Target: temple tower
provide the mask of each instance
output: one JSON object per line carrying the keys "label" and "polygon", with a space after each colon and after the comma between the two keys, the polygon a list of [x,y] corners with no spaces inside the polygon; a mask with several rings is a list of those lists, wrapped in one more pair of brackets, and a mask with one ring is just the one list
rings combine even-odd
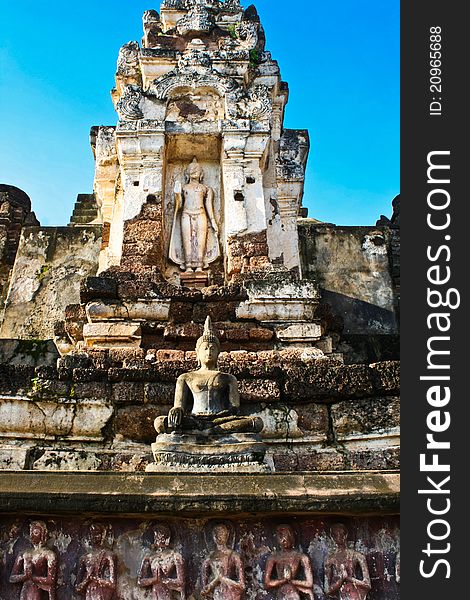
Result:
{"label": "temple tower", "polygon": [[[265,35],[255,8],[243,9],[239,2],[184,0],[165,0],[159,13],[150,10],[143,15],[144,36],[141,43],[129,42],[120,49],[112,98],[119,117],[117,127],[92,128],[92,142],[96,160],[95,191],[105,228],[105,242],[100,258],[101,272],[113,267],[144,270],[156,268],[169,283],[194,287],[227,283],[249,278],[250,274],[282,269],[300,275],[297,223],[302,203],[304,176],[309,147],[308,131],[283,129],[284,112],[288,99],[288,85],[282,81],[278,64],[265,49]],[[189,180],[188,167],[194,161],[199,164],[206,197],[198,200],[183,188]],[[203,253],[203,266],[185,256],[183,238],[192,236],[194,254]],[[178,205],[178,191],[181,187],[183,191]]]}

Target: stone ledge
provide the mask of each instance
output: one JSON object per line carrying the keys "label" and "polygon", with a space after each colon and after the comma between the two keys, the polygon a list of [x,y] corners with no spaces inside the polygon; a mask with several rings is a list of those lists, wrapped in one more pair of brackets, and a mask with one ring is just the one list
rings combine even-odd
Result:
{"label": "stone ledge", "polygon": [[0,474],[0,512],[61,513],[99,513],[132,514],[153,513],[191,515],[197,514],[224,515],[247,513],[260,513],[359,514],[399,514],[399,474],[395,472],[354,472],[242,475],[238,474],[198,475],[173,475],[94,473],[45,473],[12,471]]}

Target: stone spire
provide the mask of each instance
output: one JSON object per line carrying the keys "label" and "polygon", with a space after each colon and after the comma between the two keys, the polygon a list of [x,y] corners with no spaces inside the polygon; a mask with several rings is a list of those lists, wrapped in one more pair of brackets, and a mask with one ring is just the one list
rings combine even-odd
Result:
{"label": "stone spire", "polygon": [[[265,49],[264,30],[254,6],[244,10],[238,0],[163,0],[159,12],[150,9],[143,14],[144,35],[141,46],[135,41],[124,44],[120,50],[113,99],[119,120],[115,131],[96,136],[107,143],[97,146],[95,192],[109,238],[104,243],[100,258],[100,272],[113,267],[157,271],[167,282],[188,287],[202,287],[220,282],[232,283],[259,273],[282,269],[300,274],[300,264],[297,221],[301,208],[305,170],[309,144],[307,131],[283,129],[284,111],[288,98],[288,85],[282,81],[278,64]],[[193,260],[193,276],[175,248],[184,248],[185,242],[204,249],[203,260]],[[195,156],[204,174],[204,180],[185,188],[184,170]],[[144,230],[149,232],[144,242],[136,233]],[[143,219],[147,225],[135,226],[134,219]]]}

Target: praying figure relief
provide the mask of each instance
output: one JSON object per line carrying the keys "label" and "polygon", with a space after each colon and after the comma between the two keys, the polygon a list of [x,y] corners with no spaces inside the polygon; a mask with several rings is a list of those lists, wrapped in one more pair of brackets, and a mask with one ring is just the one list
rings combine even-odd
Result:
{"label": "praying figure relief", "polygon": [[325,564],[325,591],[326,595],[338,598],[338,600],[366,600],[368,593],[371,589],[370,578],[365,556],[358,552],[347,547],[347,542],[348,532],[346,526],[342,524],[336,524],[331,527],[331,536],[337,546],[337,551],[328,558]]}
{"label": "praying figure relief", "polygon": [[47,537],[47,528],[45,523],[41,521],[33,521],[30,526],[30,539],[34,549],[25,550],[17,557],[14,563],[10,578],[10,583],[23,583],[20,595],[20,600],[55,600],[56,596],[57,566],[58,568],[57,558],[55,552],[46,547]]}
{"label": "praying figure relief", "polygon": [[304,595],[311,600],[314,600],[313,587],[313,573],[309,557],[305,554],[294,549],[295,539],[294,533],[292,529],[289,525],[281,525],[275,529],[280,547],[280,551],[270,556],[267,561],[264,582],[267,590],[277,590],[277,598],[280,600],[300,600]]}
{"label": "praying figure relief", "polygon": [[202,183],[203,177],[203,171],[195,157],[187,169],[188,183],[182,186],[180,181],[175,184],[175,206],[169,253],[170,260],[179,265],[181,270],[188,272],[200,272],[208,268],[209,264],[216,260],[220,253],[218,237],[219,231],[214,212],[214,190]]}
{"label": "praying figure relief", "polygon": [[79,594],[84,595],[86,600],[111,600],[114,596],[116,588],[116,558],[114,554],[103,546],[107,531],[107,528],[103,524],[94,523],[89,526],[89,540],[92,547],[90,552],[81,557],[79,563],[77,579],[76,590]]}
{"label": "praying figure relief", "polygon": [[241,559],[238,553],[228,547],[230,535],[230,531],[226,524],[221,523],[214,526],[212,531],[212,535],[216,548],[205,561],[202,568],[202,582],[203,588],[201,592],[201,598],[212,598],[215,600],[241,600],[245,590],[245,578],[244,571]]}
{"label": "praying figure relief", "polygon": [[140,570],[138,580],[138,586],[152,589],[152,598],[155,600],[171,600],[174,596],[173,592],[178,592],[180,600],[185,600],[185,569],[183,559],[180,553],[170,547],[171,537],[171,532],[168,526],[159,523],[154,530],[154,553],[150,554],[143,559]]}

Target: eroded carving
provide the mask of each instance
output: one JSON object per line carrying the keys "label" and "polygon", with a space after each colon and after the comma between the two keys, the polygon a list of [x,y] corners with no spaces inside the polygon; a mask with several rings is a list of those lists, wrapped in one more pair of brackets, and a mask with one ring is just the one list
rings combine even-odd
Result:
{"label": "eroded carving", "polygon": [[177,22],[177,30],[178,34],[183,35],[194,33],[209,33],[214,25],[214,20],[210,10],[205,6],[205,2],[202,0],[194,0],[187,14]]}
{"label": "eroded carving", "polygon": [[339,600],[366,600],[368,593],[371,588],[370,578],[365,556],[347,546],[348,531],[345,525],[339,523],[331,526],[331,536],[337,546],[337,551],[328,558],[325,564],[325,592],[328,596],[335,597]]}
{"label": "eroded carving", "polygon": [[115,134],[116,128],[107,126],[100,126],[96,134],[94,149],[96,161],[100,166],[104,166],[115,163],[117,159],[117,155]]}
{"label": "eroded carving", "polygon": [[284,129],[280,142],[279,154],[276,161],[276,174],[278,179],[292,181],[303,181],[305,176],[305,167],[307,159],[309,147],[309,143],[308,132],[304,130],[298,130]]}
{"label": "eroded carving", "polygon": [[245,93],[238,96],[236,103],[236,108],[232,112],[231,116],[234,118],[241,118],[257,120],[270,118],[272,114],[272,103],[268,88],[262,85],[257,85],[250,89]]}
{"label": "eroded carving", "polygon": [[209,93],[184,94],[173,97],[168,104],[166,117],[166,121],[182,123],[189,121],[193,123],[198,122],[221,120],[224,118],[224,108],[222,99],[215,94]]}
{"label": "eroded carving", "polygon": [[207,317],[203,334],[196,343],[196,353],[200,368],[196,371],[183,374],[177,379],[174,404],[167,417],[157,417],[155,424],[157,432],[185,431],[198,432],[206,430],[216,434],[220,434],[232,432],[240,433],[257,432],[261,431],[264,422],[258,417],[247,417],[239,416],[240,400],[237,381],[234,376],[217,370],[218,357],[220,353],[220,343],[213,330],[210,317]]}
{"label": "eroded carving", "polygon": [[124,120],[138,120],[143,118],[143,113],[140,107],[140,105],[142,98],[142,91],[139,86],[131,85],[125,85],[124,92],[116,107],[120,118]]}
{"label": "eroded carving", "polygon": [[114,596],[116,588],[116,557],[110,550],[105,547],[105,540],[107,532],[107,527],[98,523],[92,523],[89,528],[89,539],[91,546],[91,551],[80,558],[79,562],[76,589],[77,593],[84,596],[86,600],[111,600]]}
{"label": "eroded carving", "polygon": [[170,547],[171,537],[171,530],[166,524],[157,524],[154,529],[154,552],[146,556],[143,560],[139,571],[138,584],[140,587],[152,589],[152,597],[156,600],[171,600],[173,597],[172,591],[178,592],[180,600],[185,600],[185,568],[183,559],[180,553]]}
{"label": "eroded carving", "polygon": [[247,50],[251,50],[255,48],[258,44],[258,36],[259,24],[251,21],[242,21],[238,26],[237,30],[238,36],[238,40],[239,46]]}
{"label": "eroded carving", "polygon": [[306,597],[312,600],[314,600],[313,587],[313,573],[309,557],[305,554],[294,549],[295,542],[295,538],[293,530],[289,525],[279,525],[276,530],[277,538],[280,546],[280,550],[268,558],[264,579],[265,586],[267,590],[276,590],[278,600],[299,600]]}
{"label": "eroded carving", "polygon": [[211,56],[207,50],[205,45],[201,40],[196,38],[189,43],[186,50],[180,58],[178,62],[178,69],[182,72],[194,71],[203,74],[210,73],[212,66],[212,61]]}
{"label": "eroded carving", "polygon": [[203,334],[196,343],[196,351],[200,368],[196,371],[185,373],[178,378],[176,387],[174,405],[167,417],[156,417],[155,428],[158,434],[155,443],[151,446],[156,464],[147,466],[147,471],[159,471],[179,467],[195,469],[213,467],[225,469],[233,465],[242,466],[259,471],[269,469],[264,463],[266,449],[258,434],[264,427],[262,419],[256,416],[240,416],[240,400],[236,377],[217,370],[217,363],[220,352],[220,343],[212,328],[210,318],[207,317]]}
{"label": "eroded carving", "polygon": [[46,524],[41,521],[33,521],[30,526],[30,540],[33,547],[19,554],[14,563],[10,578],[10,583],[21,583],[22,585],[20,596],[20,600],[55,600],[56,596],[56,588],[58,563],[56,553],[47,547],[48,534]]}
{"label": "eroded carving", "polygon": [[136,41],[131,41],[121,47],[118,57],[117,66],[117,75],[126,76],[135,76],[140,75],[139,56],[139,45]]}
{"label": "eroded carving", "polygon": [[144,38],[143,36],[142,44],[144,48],[152,48],[158,45],[159,40],[158,39],[162,33],[163,29],[158,12],[154,10],[148,10],[144,12],[143,16]]}
{"label": "eroded carving", "polygon": [[203,170],[195,158],[188,168],[187,172],[189,181],[183,187],[179,181],[175,186],[175,209],[170,244],[169,258],[187,272],[200,271],[207,268],[220,254],[218,235],[219,231],[214,211],[214,190],[202,183],[203,175]]}
{"label": "eroded carving", "polygon": [[244,571],[240,555],[228,546],[230,535],[229,527],[223,523],[219,523],[214,526],[212,530],[212,536],[216,549],[212,551],[204,562],[202,569],[202,580],[203,588],[201,592],[201,598],[212,598],[215,600],[241,600],[245,589],[245,578]]}

